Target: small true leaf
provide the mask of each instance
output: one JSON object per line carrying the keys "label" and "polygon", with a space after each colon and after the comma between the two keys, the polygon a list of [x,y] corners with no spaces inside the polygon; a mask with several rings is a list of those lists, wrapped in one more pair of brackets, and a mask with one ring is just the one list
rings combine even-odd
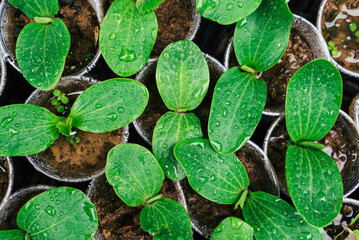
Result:
{"label": "small true leaf", "polygon": [[193,110],[199,106],[207,92],[209,84],[209,69],[206,61],[199,47],[191,41],[187,40],[183,40],[171,44],[165,48],[159,58],[156,71],[156,81],[159,92],[166,106],[171,110],[181,111],[181,112]]}
{"label": "small true leaf", "polygon": [[136,2],[136,6],[139,11],[142,12],[146,12],[158,8],[159,4],[165,0],[137,0]]}
{"label": "small true leaf", "polygon": [[59,136],[59,131],[56,127],[56,124],[64,119],[55,115],[46,109],[35,105],[27,104],[18,104],[14,105],[9,105],[0,108],[0,156],[24,156],[33,154],[46,150]]}
{"label": "small true leaf", "polygon": [[134,80],[128,79],[111,79],[94,85],[82,93],[73,104],[69,117],[73,119],[73,126],[84,131],[99,133],[112,131],[122,127],[132,122],[140,116],[144,110],[148,102],[149,96],[147,88],[142,84]]}
{"label": "small true leaf", "polygon": [[261,3],[262,0],[254,0],[248,1],[242,0],[238,1],[226,0],[197,0],[196,5],[197,9],[204,18],[212,20],[218,22],[219,24],[226,25],[233,24],[246,17],[256,10]]}
{"label": "small true leaf", "polygon": [[154,196],[159,193],[161,187],[164,179],[164,174],[160,166],[155,158],[150,151],[140,145],[128,143],[120,144],[113,148],[108,154],[106,168],[106,176],[108,181],[113,187],[118,196],[128,205],[134,207],[141,205]]}
{"label": "small true leaf", "polygon": [[92,239],[96,232],[98,227],[98,221],[96,209],[85,194],[79,190],[67,187],[61,187],[57,188],[54,188],[40,194],[32,199],[23,206],[19,212],[17,218],[17,223],[19,227],[29,233],[31,240],[40,240],[45,239],[49,240],[66,239],[81,239],[88,240]]}
{"label": "small true leaf", "polygon": [[189,183],[194,190],[202,196],[214,202],[224,204],[235,204],[239,199],[241,194],[249,185],[249,180],[246,172],[241,162],[234,154],[224,155],[217,153],[212,147],[208,139],[190,139],[181,142],[175,146],[174,151],[175,156],[185,170]]}
{"label": "small true leaf", "polygon": [[254,193],[250,193],[244,206],[243,211],[243,215],[247,223],[253,227],[254,231],[254,235],[257,240],[275,240],[282,239],[289,240],[308,239],[319,240],[323,238],[319,230],[306,223],[304,219],[300,216],[292,206],[283,200],[264,192],[256,192]]}
{"label": "small true leaf", "polygon": [[292,140],[296,142],[301,140],[312,141],[317,141],[324,137],[333,126],[338,116],[342,100],[342,80],[339,71],[329,61],[322,59],[318,59],[307,64],[296,72],[290,81],[287,88],[286,103],[286,124],[288,132]]}
{"label": "small true leaf", "polygon": [[12,230],[0,231],[0,239],[3,240],[25,240],[25,238],[26,232],[22,230],[14,229],[16,230]]}
{"label": "small true leaf", "polygon": [[36,17],[48,17],[50,18],[57,14],[59,10],[59,7],[58,0],[35,0],[37,1],[31,0],[9,0],[9,1],[14,7],[18,8],[23,12],[29,17],[33,19]]}
{"label": "small true leaf", "polygon": [[249,225],[240,219],[236,217],[228,217],[222,221],[216,228],[213,233],[210,239],[211,240],[252,240],[253,238],[253,228]]}
{"label": "small true leaf", "polygon": [[142,14],[136,7],[136,1],[132,0],[116,0],[110,7],[101,26],[99,42],[102,54],[106,62],[113,71],[117,74],[125,77],[130,76],[136,73],[144,67],[148,60],[156,39],[158,30],[157,19],[153,10]]}
{"label": "small true leaf", "polygon": [[322,151],[310,148],[305,148],[294,146],[290,146],[287,151],[286,158],[286,177],[288,188],[288,190],[295,207],[298,211],[308,223],[319,228],[327,225],[338,216],[343,202],[343,186],[341,176],[338,168],[334,160]]}
{"label": "small true leaf", "polygon": [[257,79],[257,78],[250,74],[241,72],[238,67],[234,67],[223,74],[218,81],[215,87],[211,108],[208,126],[209,138],[213,147],[218,152],[224,154],[233,153],[247,142],[252,135],[261,118],[266,101],[267,90],[265,82]]}
{"label": "small true leaf", "polygon": [[294,17],[292,13],[291,13],[285,0],[263,0],[258,9],[244,20],[237,23],[234,35],[234,47],[236,56],[240,66],[247,66],[252,68],[258,72],[267,70],[277,63],[284,53],[288,45],[290,31]]}
{"label": "small true leaf", "polygon": [[191,224],[190,219],[186,211],[182,205],[175,201],[167,198],[163,198],[145,206],[141,212],[140,217],[141,226],[143,230],[148,232],[152,235],[154,240],[167,240],[171,239],[182,240],[193,240],[192,233]]}
{"label": "small true leaf", "polygon": [[186,173],[184,171],[182,167],[176,159],[173,153],[173,149],[176,144],[184,140],[192,138],[202,138],[203,136],[200,120],[192,113],[178,113],[168,112],[163,116],[159,119],[154,130],[153,137],[152,146],[154,155],[157,159],[163,170],[166,176],[173,180],[180,180],[186,177]]}

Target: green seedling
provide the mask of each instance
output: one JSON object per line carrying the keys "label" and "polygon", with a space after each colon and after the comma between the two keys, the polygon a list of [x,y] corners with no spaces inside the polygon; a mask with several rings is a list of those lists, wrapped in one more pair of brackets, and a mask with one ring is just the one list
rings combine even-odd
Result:
{"label": "green seedling", "polygon": [[139,82],[129,79],[111,79],[94,85],[87,89],[77,98],[72,107],[68,117],[61,117],[57,116],[46,109],[32,104],[18,104],[5,106],[0,108],[0,156],[24,156],[33,154],[46,150],[59,137],[60,133],[70,138],[72,128],[93,133],[101,133],[113,131],[126,125],[132,122],[142,114],[148,102],[149,96],[147,88]]}
{"label": "green seedling", "polygon": [[26,0],[8,0],[14,7],[18,8],[29,17],[35,20],[35,22],[30,23],[23,28],[17,40],[16,47],[16,56],[20,70],[27,81],[36,88],[43,90],[50,90],[56,85],[60,78],[64,69],[65,64],[65,60],[68,54],[70,47],[70,34],[66,26],[61,19],[53,17],[59,10],[59,5],[57,0],[40,0],[36,1]]}
{"label": "green seedling", "polygon": [[51,103],[56,109],[59,113],[63,113],[65,112],[65,108],[63,104],[67,104],[69,103],[69,99],[67,98],[65,93],[61,93],[61,91],[57,89],[53,91],[54,98],[51,99]]}
{"label": "green seedling", "polygon": [[108,154],[106,168],[106,176],[108,181],[113,187],[116,193],[124,203],[131,207],[135,207],[145,205],[140,214],[140,222],[143,230],[153,235],[154,240],[167,240],[172,239],[193,240],[192,234],[191,223],[188,214],[181,204],[172,199],[164,198],[159,193],[164,180],[165,176],[161,168],[156,159],[148,149],[136,144],[124,143],[113,148]]}
{"label": "green seedling", "polygon": [[45,239],[49,240],[66,239],[91,240],[94,236],[98,227],[98,219],[96,209],[85,194],[79,190],[67,187],[58,187],[44,192],[33,198],[21,208],[17,216],[17,224],[20,229],[0,231],[0,239],[23,240],[41,240]]}

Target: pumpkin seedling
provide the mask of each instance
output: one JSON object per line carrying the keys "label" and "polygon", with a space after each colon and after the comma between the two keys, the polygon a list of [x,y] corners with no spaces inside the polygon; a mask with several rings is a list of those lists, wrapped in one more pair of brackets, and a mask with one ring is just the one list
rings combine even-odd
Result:
{"label": "pumpkin seedling", "polygon": [[68,117],[61,117],[57,116],[46,109],[32,104],[18,104],[5,106],[0,108],[0,119],[2,119],[0,125],[0,156],[24,156],[34,154],[45,150],[58,138],[60,133],[68,137],[71,137],[71,131],[72,127],[85,131],[93,133],[100,133],[109,132],[120,128],[130,123],[140,116],[144,110],[148,102],[149,97],[147,88],[139,82],[129,79],[113,79],[95,84],[86,90],[77,98],[72,107]]}
{"label": "pumpkin seedling", "polygon": [[51,99],[51,103],[56,109],[59,113],[63,113],[65,111],[65,107],[61,104],[67,104],[69,103],[69,99],[67,98],[65,93],[61,93],[61,91],[57,89],[53,91],[54,98]]}
{"label": "pumpkin seedling", "polygon": [[68,54],[70,47],[70,34],[66,26],[62,20],[53,16],[59,12],[59,5],[57,0],[41,0],[37,1],[25,0],[8,0],[14,7],[18,8],[30,18],[34,19],[35,22],[30,23],[22,29],[17,40],[16,49],[16,56],[20,70],[27,81],[36,88],[43,90],[50,90],[56,85],[60,78],[64,69],[65,64],[65,60]]}
{"label": "pumpkin seedling", "polygon": [[140,213],[140,222],[143,229],[153,235],[154,240],[165,240],[172,239],[193,240],[190,220],[186,211],[183,206],[174,200],[166,198],[162,198],[162,195],[158,195],[165,177],[161,168],[157,161],[150,151],[140,145],[128,143],[116,145],[108,154],[106,168],[106,177],[108,181],[113,187],[116,193],[126,205],[134,207],[146,204]]}
{"label": "pumpkin seedling", "polygon": [[267,91],[265,82],[258,79],[256,72],[266,71],[278,62],[285,52],[289,39],[290,31],[294,17],[290,11],[285,0],[263,0],[257,10],[251,14],[245,19],[237,23],[233,40],[236,57],[241,67],[235,67],[230,69],[222,75],[215,86],[208,126],[209,138],[214,149],[220,153],[225,154],[233,153],[247,142],[253,133],[261,118],[266,101],[267,95]]}
{"label": "pumpkin seedling", "polygon": [[167,177],[173,180],[180,180],[186,177],[184,170],[173,155],[173,148],[175,144],[183,140],[191,138],[203,138],[200,120],[192,113],[185,113],[195,109],[200,105],[206,94],[208,89],[210,76],[208,66],[203,54],[196,44],[188,40],[182,40],[169,45],[164,50],[160,56],[157,64],[156,75],[156,81],[159,92],[167,108],[174,112],[168,112],[158,120],[154,129],[152,144],[153,152]]}
{"label": "pumpkin seedling", "polygon": [[17,216],[17,224],[20,229],[12,230],[0,231],[0,239],[27,240],[31,239],[35,240],[40,239],[80,239],[89,240],[93,238],[98,228],[98,219],[96,209],[85,194],[79,190],[67,187],[58,187],[44,192],[33,198],[21,208]]}

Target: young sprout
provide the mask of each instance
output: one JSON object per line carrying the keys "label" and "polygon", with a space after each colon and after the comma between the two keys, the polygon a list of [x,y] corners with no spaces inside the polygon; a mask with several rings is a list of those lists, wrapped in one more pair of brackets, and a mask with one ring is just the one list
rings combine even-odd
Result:
{"label": "young sprout", "polygon": [[53,91],[54,98],[51,99],[51,103],[56,109],[59,113],[64,113],[65,111],[65,107],[61,104],[67,104],[69,103],[69,99],[66,97],[65,93],[61,93],[61,91],[57,89]]}

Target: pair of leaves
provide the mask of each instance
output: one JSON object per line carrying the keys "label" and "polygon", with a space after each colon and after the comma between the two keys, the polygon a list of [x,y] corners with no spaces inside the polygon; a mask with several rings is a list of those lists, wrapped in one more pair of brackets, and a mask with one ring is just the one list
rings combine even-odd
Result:
{"label": "pair of leaves", "polygon": [[108,154],[106,168],[106,176],[109,183],[113,186],[116,193],[127,205],[134,207],[139,206],[146,203],[146,206],[142,209],[140,217],[141,225],[143,229],[153,235],[155,239],[161,240],[172,239],[192,239],[191,225],[189,217],[185,209],[177,202],[171,199],[157,199],[156,196],[160,191],[164,178],[164,174],[160,166],[155,158],[150,151],[140,145],[128,143],[124,143],[113,148]]}
{"label": "pair of leaves", "polygon": [[0,107],[0,156],[23,156],[41,152],[50,146],[59,137],[60,129],[64,133],[73,127],[86,131],[94,133],[100,133],[112,131],[122,127],[130,123],[140,116],[147,104],[149,96],[148,91],[145,86],[138,82],[130,79],[112,79],[97,84],[89,88],[80,95],[73,105],[70,114],[68,118],[59,117],[41,107],[29,104],[19,104]]}
{"label": "pair of leaves", "polygon": [[96,209],[85,194],[79,190],[67,187],[60,187],[52,189],[40,194],[32,199],[23,206],[19,212],[17,218],[17,224],[21,230],[10,230],[0,232],[0,239],[13,239],[17,240],[31,239],[35,240],[40,239],[84,239],[89,240],[93,238],[98,228],[98,221]]}

